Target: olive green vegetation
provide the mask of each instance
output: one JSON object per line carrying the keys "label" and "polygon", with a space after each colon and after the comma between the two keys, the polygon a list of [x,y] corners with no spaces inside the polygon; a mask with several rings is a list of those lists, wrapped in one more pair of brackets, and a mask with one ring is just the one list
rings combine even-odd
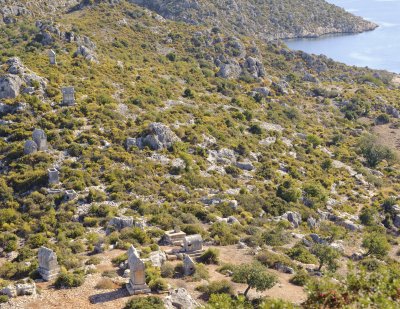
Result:
{"label": "olive green vegetation", "polygon": [[[4,62],[17,55],[27,67],[48,80],[45,98],[24,93],[15,99],[3,100],[5,104],[26,103],[26,110],[3,115],[0,127],[0,246],[5,253],[16,251],[18,257],[1,265],[0,277],[9,281],[37,276],[37,249],[44,245],[55,250],[64,269],[56,281],[56,288],[76,287],[84,283],[83,267],[98,243],[125,250],[131,245],[140,248],[144,257],[158,249],[156,241],[167,230],[178,226],[188,234],[199,233],[217,246],[234,245],[240,240],[251,248],[263,247],[254,258],[260,263],[244,264],[241,269],[225,265],[217,250],[211,248],[201,256],[195,273],[189,280],[209,280],[208,264],[221,264],[221,271],[233,271],[234,281],[247,283],[248,288],[262,291],[272,287],[276,279],[265,270],[282,264],[296,270],[291,283],[308,287],[308,306],[331,303],[337,305],[378,304],[389,307],[398,301],[397,290],[399,286],[398,262],[388,253],[398,244],[394,236],[400,172],[395,152],[370,135],[360,134],[388,118],[391,126],[398,127],[399,121],[382,113],[382,103],[398,108],[400,92],[390,81],[393,76],[388,73],[348,67],[325,58],[290,51],[281,43],[264,43],[239,35],[245,49],[261,58],[268,77],[259,80],[246,75],[236,79],[217,78],[214,60],[221,55],[233,56],[239,54],[231,38],[219,30],[168,21],[163,22],[139,7],[123,1],[117,5],[100,4],[58,16],[54,22],[81,35],[88,35],[95,43],[99,63],[90,63],[81,57],[72,57],[77,45],[57,39],[50,47],[37,42],[39,33],[32,17],[19,18],[16,24],[0,26],[0,49],[1,73],[8,69]],[[151,122],[161,122],[169,126],[182,141],[158,153],[169,159],[182,159],[184,167],[176,167],[153,158],[151,149],[125,148],[125,138],[140,136]],[[291,304],[273,300],[252,301],[232,295],[230,286],[224,282],[212,282],[201,289],[208,301],[207,308],[293,308]],[[358,218],[363,230],[353,232],[324,220],[312,229],[305,223],[309,217],[319,218],[318,210],[327,210],[330,199],[337,201],[332,210],[335,214],[347,213]],[[232,162],[221,171],[209,169],[209,151],[225,149],[233,149],[239,161],[255,157],[253,172],[243,171]],[[299,212],[303,219],[296,232],[307,234],[314,232],[324,239],[324,243],[310,246],[293,240],[290,222],[270,220],[290,210]],[[165,264],[161,269],[147,267],[146,278],[153,291],[165,291],[167,278],[179,277],[182,265]],[[61,162],[60,177],[63,188],[78,191],[77,200],[65,201],[63,194],[47,194],[47,170],[57,162]],[[110,219],[121,214],[136,218],[145,217],[149,226],[144,231],[134,226],[118,231],[110,229],[107,237],[95,230],[106,227]],[[348,258],[330,245],[337,240],[363,248],[365,256],[344,275],[336,269],[345,268]],[[50,151],[24,155],[23,146],[35,127],[46,130]],[[60,87],[71,84],[76,90],[77,106],[60,107]],[[126,308],[156,308],[159,304],[156,298],[130,300]],[[315,264],[321,271],[322,278],[310,277],[297,263]],[[349,165],[369,183],[365,184],[343,168],[338,168],[336,160]],[[215,192],[223,202],[217,205],[205,206],[202,199]],[[49,47],[58,53],[58,66],[49,66],[46,53]],[[253,88],[266,86],[271,90],[270,96],[250,95]],[[319,83],[303,81],[304,72],[317,76]],[[287,93],[281,93],[276,85],[284,79],[287,83]],[[233,216],[239,221],[231,225],[217,219]],[[128,258],[125,253],[112,261],[117,266]],[[267,124],[280,124],[284,130],[268,130]],[[232,207],[227,200],[236,199],[239,207]],[[89,204],[86,212],[78,213],[83,204]],[[277,139],[269,145],[259,141]],[[91,256],[90,264],[99,263]],[[104,273],[105,277],[118,274]],[[127,24],[116,22],[125,19]]]}

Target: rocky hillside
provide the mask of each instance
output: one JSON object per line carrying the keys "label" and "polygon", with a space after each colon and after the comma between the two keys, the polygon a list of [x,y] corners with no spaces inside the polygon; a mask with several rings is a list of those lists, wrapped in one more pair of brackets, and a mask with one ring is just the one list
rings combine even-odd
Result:
{"label": "rocky hillside", "polygon": [[257,37],[264,40],[270,40],[303,37],[313,37],[335,33],[357,33],[374,29],[378,26],[371,22],[364,20],[322,0],[238,0],[131,0],[129,1],[148,8],[169,19],[194,24],[208,24],[232,32]]}
{"label": "rocky hillside", "polygon": [[[290,50],[281,42],[270,42],[207,25],[176,22],[128,1],[7,1],[2,2],[4,21],[0,28],[0,308],[22,308],[119,308],[194,309],[202,306],[207,309],[230,308],[395,308],[399,307],[400,273],[399,243],[400,227],[400,166],[396,153],[400,138],[400,90],[391,73],[347,66],[323,57]],[[131,298],[133,292],[143,293]]]}

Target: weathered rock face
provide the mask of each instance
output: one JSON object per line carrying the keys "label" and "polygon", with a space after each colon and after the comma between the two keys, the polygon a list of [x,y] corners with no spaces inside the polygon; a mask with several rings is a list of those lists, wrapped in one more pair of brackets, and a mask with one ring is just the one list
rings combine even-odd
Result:
{"label": "weathered rock face", "polygon": [[16,22],[16,18],[19,16],[30,15],[32,14],[30,10],[29,10],[24,6],[20,4],[16,4],[11,2],[8,3],[11,5],[6,5],[0,8],[0,16],[2,16],[2,21],[6,24],[10,24]]}
{"label": "weathered rock face", "polygon": [[80,56],[84,57],[85,59],[86,60],[90,62],[98,62],[97,58],[95,54],[92,50],[87,47],[83,45],[79,45],[77,50],[74,55],[75,57]]}
{"label": "weathered rock face", "polygon": [[20,93],[20,86],[21,88],[23,82],[19,76],[11,75],[12,74],[8,74],[4,76],[0,76],[0,99],[12,99],[17,97]]}
{"label": "weathered rock face", "polygon": [[254,78],[260,78],[265,76],[266,74],[265,69],[262,63],[259,59],[252,57],[247,57],[245,63],[244,61],[243,69]]}
{"label": "weathered rock face", "polygon": [[138,148],[142,149],[147,146],[153,150],[159,150],[172,147],[174,143],[179,142],[180,140],[175,133],[170,130],[167,126],[161,123],[151,123],[147,129],[144,136],[136,139],[136,144]]}
{"label": "weathered rock face", "polygon": [[178,288],[170,291],[168,297],[167,295],[164,299],[164,304],[167,309],[179,309],[177,308],[193,309],[197,308],[199,305],[191,296],[186,289],[182,288]]}
{"label": "weathered rock face", "polygon": [[296,212],[289,211],[280,217],[287,220],[294,226],[292,227],[298,228],[301,223],[302,219],[300,214]]}
{"label": "weathered rock face", "polygon": [[230,60],[225,63],[221,62],[217,64],[217,65],[220,69],[217,74],[218,77],[229,79],[235,79],[239,77],[242,71],[240,66],[238,62],[234,60]]}
{"label": "weathered rock face", "polygon": [[[266,74],[264,66],[260,60],[254,57],[239,58],[237,59],[229,56],[221,55],[215,60],[215,64],[219,69],[216,75],[219,77],[229,79],[236,79],[243,75],[247,75],[257,79],[258,78],[265,77]],[[241,65],[238,60],[241,60]]]}
{"label": "weathered rock face", "polygon": [[54,43],[56,39],[58,39],[67,42],[75,42],[77,45],[77,49],[73,56],[77,57],[80,56],[84,57],[87,61],[94,62],[98,62],[97,56],[95,51],[96,49],[96,45],[90,38],[86,36],[82,36],[78,35],[71,31],[67,32],[65,31],[61,31],[59,27],[52,22],[48,21],[40,21],[40,20],[36,22],[36,26],[39,30],[40,34],[36,36],[35,40],[41,44],[46,46]]}
{"label": "weathered rock face", "polygon": [[131,217],[115,217],[109,221],[108,226],[109,228],[113,228],[117,230],[120,230],[127,227],[132,227],[134,223],[133,218]]}
{"label": "weathered rock face", "polygon": [[[0,99],[5,98],[15,98],[25,89],[29,89],[25,92],[31,93],[29,92],[35,91],[34,85],[38,87],[38,91],[42,94],[47,85],[47,81],[30,70],[23,65],[19,58],[15,57],[7,60],[6,65],[8,65],[7,75],[0,76]],[[23,89],[22,85],[27,86]]]}

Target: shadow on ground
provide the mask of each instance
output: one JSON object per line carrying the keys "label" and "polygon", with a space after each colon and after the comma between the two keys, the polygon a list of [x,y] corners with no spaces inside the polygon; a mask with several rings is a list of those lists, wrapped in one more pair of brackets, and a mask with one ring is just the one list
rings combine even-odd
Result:
{"label": "shadow on ground", "polygon": [[126,297],[130,296],[126,288],[120,288],[120,289],[98,294],[92,295],[89,297],[89,301],[93,304],[103,303],[112,301],[117,299]]}

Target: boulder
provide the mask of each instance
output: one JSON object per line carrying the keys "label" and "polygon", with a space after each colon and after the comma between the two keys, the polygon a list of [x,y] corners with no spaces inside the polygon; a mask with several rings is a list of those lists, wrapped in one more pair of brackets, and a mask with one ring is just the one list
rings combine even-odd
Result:
{"label": "boulder", "polygon": [[17,291],[15,286],[13,285],[9,285],[7,286],[1,290],[0,289],[0,294],[5,295],[6,295],[11,298],[12,297],[16,297],[17,295]]}
{"label": "boulder", "polygon": [[233,216],[229,216],[227,219],[227,223],[232,224],[240,224],[239,220],[237,218]]}
{"label": "boulder", "polygon": [[265,68],[260,60],[254,57],[247,57],[243,65],[243,69],[244,73],[248,73],[249,74],[253,77],[256,78],[260,78],[265,76],[266,74]]}
{"label": "boulder", "polygon": [[7,74],[3,76],[0,76],[0,99],[12,99],[17,97],[20,93],[20,89],[23,83],[23,82],[19,76],[14,75],[10,74]]}
{"label": "boulder", "polygon": [[318,223],[317,224],[317,220],[312,217],[310,217],[307,219],[307,223],[310,229],[314,229],[316,228]]}
{"label": "boulder", "polygon": [[290,267],[278,262],[279,263],[276,263],[274,267],[275,267],[275,269],[281,272],[289,274],[293,274],[295,273],[294,269]]}
{"label": "boulder", "polygon": [[282,214],[282,218],[288,220],[293,226],[293,227],[297,228],[301,224],[302,218],[301,220],[301,215],[297,212],[287,211],[283,216]]}
{"label": "boulder", "polygon": [[186,289],[182,288],[180,288],[169,291],[169,295],[167,296],[163,299],[166,309],[194,309],[198,307],[199,305],[191,296]]}
{"label": "boulder", "polygon": [[36,287],[35,283],[25,283],[23,284],[16,284],[15,288],[18,296],[29,295],[35,295],[36,293]]}
{"label": "boulder", "polygon": [[259,94],[264,97],[268,97],[270,94],[270,89],[266,87],[257,87],[259,88],[254,88],[253,91],[254,92]]}
{"label": "boulder", "polygon": [[322,244],[327,242],[317,234],[313,233],[312,233],[309,235],[314,242],[318,244]]}
{"label": "boulder", "polygon": [[400,214],[396,214],[394,218],[393,223],[395,227],[400,228]]}
{"label": "boulder", "polygon": [[81,56],[85,58],[84,59],[90,62],[98,62],[97,58],[95,54],[92,50],[87,47],[83,45],[79,45],[76,52],[74,54],[75,57]]}
{"label": "boulder", "polygon": [[172,130],[165,125],[161,123],[151,123],[148,127],[144,136],[136,139],[136,144],[138,148],[142,149],[147,146],[153,150],[159,150],[172,147],[174,143],[181,141]]}
{"label": "boulder", "polygon": [[155,251],[150,253],[150,257],[149,258],[153,266],[157,267],[161,267],[166,261],[167,259],[165,252],[164,252],[160,250],[159,251]]}
{"label": "boulder", "polygon": [[236,166],[239,168],[243,170],[250,171],[252,171],[254,169],[254,165],[249,161],[241,161],[243,162],[238,162],[237,161]]}
{"label": "boulder", "polygon": [[227,79],[235,79],[239,77],[241,73],[241,68],[239,64],[234,60],[231,60],[227,63],[222,63],[219,65],[217,66],[220,68],[216,75],[219,77]]}

